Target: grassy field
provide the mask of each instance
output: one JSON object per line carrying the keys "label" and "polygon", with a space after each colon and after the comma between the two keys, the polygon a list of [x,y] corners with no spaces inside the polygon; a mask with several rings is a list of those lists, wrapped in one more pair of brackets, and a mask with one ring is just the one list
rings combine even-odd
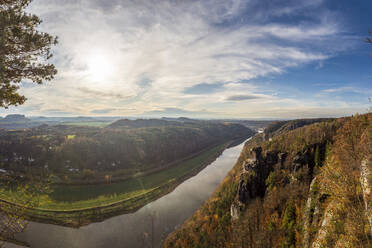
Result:
{"label": "grassy field", "polygon": [[[165,170],[141,177],[129,179],[121,182],[109,184],[87,185],[52,185],[52,192],[48,195],[39,195],[39,197],[35,198],[37,209],[30,209],[25,212],[33,219],[64,225],[78,226],[109,217],[116,213],[131,212],[148,203],[171,191],[181,182],[191,176],[196,174],[201,169],[213,161],[229,144],[221,144],[202,153],[188,160],[182,162]],[[0,189],[0,198],[5,201],[18,204],[22,204],[21,199],[25,199],[21,192]],[[10,204],[8,209],[12,210]]]}

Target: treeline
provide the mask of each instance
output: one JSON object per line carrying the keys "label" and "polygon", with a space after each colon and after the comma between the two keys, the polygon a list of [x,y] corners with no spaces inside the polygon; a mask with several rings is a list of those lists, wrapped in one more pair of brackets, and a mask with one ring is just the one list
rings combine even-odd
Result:
{"label": "treeline", "polygon": [[319,122],[330,121],[335,120],[331,118],[316,118],[314,119],[300,119],[292,120],[280,121],[276,121],[268,125],[265,129],[265,138],[267,139],[275,135],[278,135],[304,126]]}
{"label": "treeline", "polygon": [[0,131],[0,167],[9,172],[23,173],[27,171],[38,171],[47,170],[55,174],[66,175],[70,178],[88,179],[94,178],[95,174],[103,172],[114,172],[118,175],[131,175],[165,166],[173,162],[181,160],[193,154],[216,145],[236,139],[251,136],[254,132],[240,125],[234,124],[223,124],[199,121],[191,122],[170,122],[162,120],[142,120],[138,121],[120,120],[105,128],[65,126],[51,126],[44,125],[37,128],[19,131]]}

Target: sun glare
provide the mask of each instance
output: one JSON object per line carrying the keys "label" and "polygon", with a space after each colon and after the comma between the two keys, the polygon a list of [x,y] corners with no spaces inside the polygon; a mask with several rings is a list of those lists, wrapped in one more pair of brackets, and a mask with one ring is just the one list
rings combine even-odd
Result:
{"label": "sun glare", "polygon": [[108,55],[107,55],[103,53],[95,53],[88,57],[87,65],[88,67],[88,73],[90,78],[94,81],[100,82],[107,79],[112,76],[114,70],[113,68],[113,64]]}

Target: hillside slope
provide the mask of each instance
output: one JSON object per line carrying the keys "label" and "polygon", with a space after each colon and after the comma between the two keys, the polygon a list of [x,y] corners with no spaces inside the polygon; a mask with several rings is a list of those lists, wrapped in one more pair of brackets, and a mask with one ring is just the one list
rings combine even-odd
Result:
{"label": "hillside slope", "polygon": [[19,174],[30,172],[40,173],[47,170],[66,182],[78,182],[103,180],[107,172],[115,178],[126,177],[136,174],[168,167],[173,163],[178,162],[212,147],[237,139],[244,139],[255,134],[252,130],[237,124],[231,124],[209,123],[200,121],[189,123],[160,120],[120,120],[105,128],[69,126],[49,126],[45,125],[32,129],[13,131],[0,130],[0,168],[12,173]]}
{"label": "hillside slope", "polygon": [[199,210],[165,241],[164,247],[335,247],[371,247],[372,242],[371,229],[372,220],[371,203],[371,190],[372,114],[329,120],[288,131],[272,132],[270,140],[265,140],[263,134],[256,137],[246,144],[235,166],[212,196]]}
{"label": "hillside slope", "polygon": [[[135,121],[123,120],[105,128],[89,127],[65,126],[50,127],[45,125],[35,129],[0,132],[0,177],[0,203],[2,211],[11,212],[15,209],[23,209],[25,218],[42,222],[77,227],[109,218],[116,215],[133,212],[150,202],[174,190],[176,186],[197,173],[213,161],[230,145],[241,142],[255,133],[242,125],[213,123],[197,121],[191,123],[181,122],[168,122],[164,120],[143,120]],[[40,189],[30,188],[36,186],[41,181]],[[46,179],[51,181],[44,183]]]}

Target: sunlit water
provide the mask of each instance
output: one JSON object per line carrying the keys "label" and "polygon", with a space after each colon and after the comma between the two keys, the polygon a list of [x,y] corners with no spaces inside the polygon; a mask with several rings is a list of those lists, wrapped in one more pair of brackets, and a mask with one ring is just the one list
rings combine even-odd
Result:
{"label": "sunlit water", "polygon": [[[54,225],[31,222],[23,233],[19,234],[17,238],[30,244],[32,248],[113,248],[160,247],[162,242],[168,234],[177,228],[197,210],[209,197],[234,165],[239,156],[244,144],[227,149],[213,162],[195,176],[187,180],[181,184],[172,192],[148,204],[132,214],[126,214],[114,217],[99,223],[93,223],[78,229],[65,227]],[[18,247],[10,244],[5,247]]]}

